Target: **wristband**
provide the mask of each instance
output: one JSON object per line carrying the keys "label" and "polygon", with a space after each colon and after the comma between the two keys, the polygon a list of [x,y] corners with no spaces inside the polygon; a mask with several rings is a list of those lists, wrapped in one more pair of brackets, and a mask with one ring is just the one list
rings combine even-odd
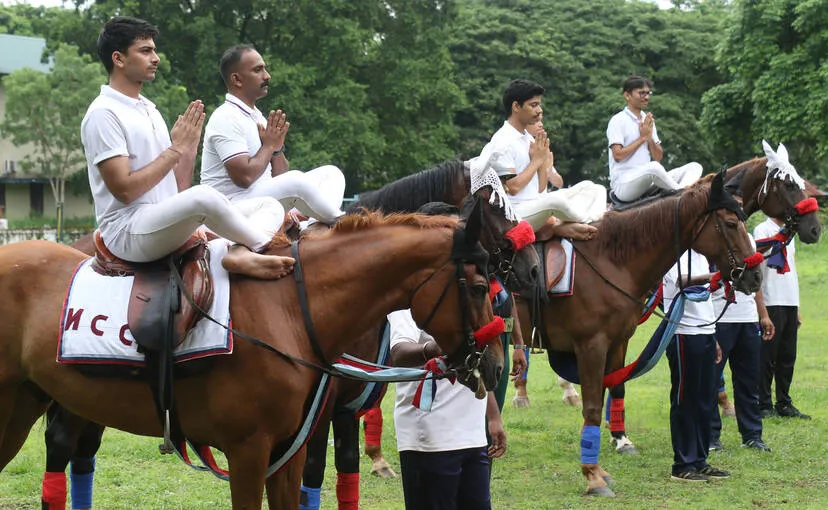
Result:
{"label": "wristband", "polygon": [[273,151],[272,156],[276,156],[282,153],[283,152],[285,147],[283,143],[282,146],[277,149],[278,150]]}

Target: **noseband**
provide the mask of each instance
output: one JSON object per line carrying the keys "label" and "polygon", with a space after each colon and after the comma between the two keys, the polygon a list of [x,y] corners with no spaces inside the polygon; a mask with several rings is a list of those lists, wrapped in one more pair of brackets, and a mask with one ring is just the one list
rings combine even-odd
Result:
{"label": "noseband", "polygon": [[[504,236],[509,242],[509,246],[504,248],[495,245],[492,257],[496,262],[495,272],[502,277],[502,282],[507,282],[509,278],[514,272],[514,262],[519,251],[523,248],[534,243],[535,239],[534,231],[529,223],[522,219],[516,226],[507,231]],[[486,229],[488,237],[493,240],[497,238],[491,226],[486,222]],[[511,256],[507,256],[508,252],[511,252]]]}

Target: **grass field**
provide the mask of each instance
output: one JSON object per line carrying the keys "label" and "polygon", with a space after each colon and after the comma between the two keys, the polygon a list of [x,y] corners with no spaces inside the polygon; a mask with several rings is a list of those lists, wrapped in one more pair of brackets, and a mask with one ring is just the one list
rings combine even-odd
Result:
{"label": "grass field", "polygon": [[[559,388],[543,354],[533,355],[529,391],[533,406],[529,409],[514,409],[509,405],[513,392],[508,393],[504,417],[508,438],[508,453],[494,465],[492,486],[493,508],[519,509],[594,508],[633,509],[658,508],[828,508],[828,374],[828,300],[822,294],[828,286],[828,249],[825,242],[816,246],[797,245],[797,262],[800,274],[803,324],[799,338],[799,354],[792,392],[796,406],[813,417],[812,421],[792,421],[775,418],[765,421],[764,439],[773,449],[772,454],[743,450],[734,419],[725,419],[722,440],[726,450],[711,454],[711,464],[733,471],[731,480],[693,486],[669,480],[672,457],[669,435],[669,376],[665,360],[647,375],[628,384],[626,399],[628,433],[642,452],[638,457],[621,457],[609,448],[607,429],[602,432],[601,464],[616,478],[617,500],[594,499],[581,496],[586,484],[580,473],[578,443],[582,419],[578,410],[561,404]],[[136,437],[112,429],[106,433],[98,459],[95,500],[97,509],[202,509],[229,508],[229,487],[225,482],[187,468],[176,459],[157,454],[158,439]],[[0,475],[0,509],[39,509],[40,484],[44,465],[43,427],[39,422],[20,453]],[[400,480],[382,480],[369,475],[370,462],[363,458],[362,509],[403,509]],[[384,449],[395,470],[399,465],[394,442],[392,410],[392,388],[383,405],[385,413]],[[323,509],[335,509],[335,474],[329,469],[323,489]],[[656,324],[648,322],[632,340],[629,357],[635,357]]]}

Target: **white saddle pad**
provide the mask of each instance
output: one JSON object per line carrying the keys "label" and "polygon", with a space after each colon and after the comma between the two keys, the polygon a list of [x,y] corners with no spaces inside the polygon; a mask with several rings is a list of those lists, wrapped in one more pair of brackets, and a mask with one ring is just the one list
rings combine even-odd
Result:
{"label": "white saddle pad", "polygon": [[[58,348],[57,361],[63,363],[91,364],[144,365],[144,354],[138,352],[136,343],[127,325],[127,305],[134,277],[111,277],[98,274],[91,268],[92,257],[79,264],[65,298],[61,320],[61,331]],[[179,362],[213,355],[233,353],[233,339],[228,330],[202,317],[174,352],[175,361]],[[230,326],[229,298],[230,294],[228,274],[221,264],[221,260],[227,252],[228,244],[226,240],[218,239],[209,243],[211,272],[213,277],[214,295],[210,315],[223,325]]]}
{"label": "white saddle pad", "polygon": [[561,239],[561,244],[564,249],[566,256],[565,258],[566,264],[563,275],[555,286],[547,292],[552,296],[568,296],[573,294],[574,280],[574,262],[575,256],[572,243],[567,239]]}

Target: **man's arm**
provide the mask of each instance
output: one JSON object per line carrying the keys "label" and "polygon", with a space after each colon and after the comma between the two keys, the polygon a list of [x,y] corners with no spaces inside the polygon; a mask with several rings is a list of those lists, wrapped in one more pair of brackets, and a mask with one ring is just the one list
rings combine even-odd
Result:
{"label": "man's arm", "polygon": [[284,153],[284,149],[277,152],[279,153],[274,153],[271,158],[271,175],[275,177],[284,173],[290,170],[289,162]]}
{"label": "man's arm", "polygon": [[259,133],[262,145],[253,157],[243,154],[239,155],[228,160],[224,164],[229,176],[234,184],[242,188],[247,188],[261,176],[272,161],[274,152],[283,148],[285,136],[290,125],[286,120],[286,115],[280,110],[269,114],[266,128],[259,125]]}
{"label": "man's arm", "polygon": [[775,334],[775,327],[769,316],[761,289],[756,292],[754,297],[757,309],[761,331],[761,334],[763,341],[771,341]]}
{"label": "man's arm", "polygon": [[493,392],[489,391],[487,395],[486,416],[488,423],[488,430],[492,443],[488,449],[488,455],[492,458],[500,458],[506,451],[506,435],[503,427],[501,415]]}
{"label": "man's arm", "polygon": [[[530,163],[524,170],[504,183],[504,188],[510,195],[514,195],[518,193],[529,184],[532,179],[541,169],[547,160],[549,149],[549,142],[544,132],[540,132],[535,142],[530,145]],[[545,175],[543,180],[539,182],[539,186],[543,185],[545,190]]]}
{"label": "man's arm", "polygon": [[[178,166],[183,156],[197,146],[201,136],[201,130],[204,118],[203,107],[200,101],[193,101],[188,107],[184,114],[178,118],[170,133],[172,144],[151,162],[135,172],[130,171],[128,156],[116,156],[102,161],[97,164],[103,180],[107,188],[117,200],[128,205],[154,187],[172,170]],[[179,174],[176,172],[176,179],[180,188]]]}
{"label": "man's arm", "polygon": [[661,145],[658,141],[658,138],[656,134],[656,130],[652,113],[646,113],[644,124],[647,124],[650,134],[647,139],[648,147],[652,161],[661,162],[663,155],[663,150]]}
{"label": "man's arm", "polygon": [[416,343],[416,339],[411,339],[407,342],[402,342],[394,345],[391,350],[391,361],[393,366],[408,367],[420,367],[424,365],[426,361],[443,354],[441,349],[435,341],[431,340],[424,344]]}

